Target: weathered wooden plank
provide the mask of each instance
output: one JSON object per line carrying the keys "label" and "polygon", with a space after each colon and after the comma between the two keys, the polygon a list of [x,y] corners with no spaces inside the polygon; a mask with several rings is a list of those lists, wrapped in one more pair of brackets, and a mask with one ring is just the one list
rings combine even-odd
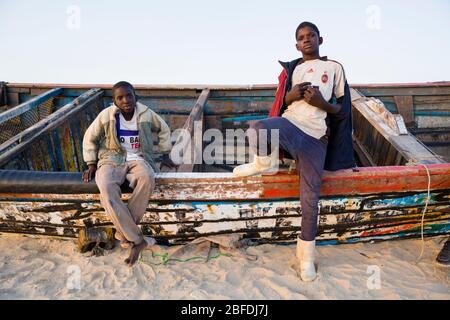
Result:
{"label": "weathered wooden plank", "polygon": [[[253,90],[276,89],[277,85],[273,84],[245,85],[207,85],[203,84],[183,85],[156,85],[134,84],[135,89],[148,89],[153,90],[157,89],[172,90],[184,90],[188,89],[193,90],[202,90],[206,88],[217,90]],[[351,84],[351,87],[354,87],[358,89],[371,88],[401,88],[399,89],[405,88],[409,89],[414,88],[450,88],[450,81],[439,81],[437,82],[409,83],[370,84]],[[105,89],[111,89],[113,84],[65,84],[43,83],[7,83],[12,88],[51,88],[58,87],[69,88],[88,89],[94,87]]]}
{"label": "weathered wooden plank", "polygon": [[0,114],[0,124],[5,122],[30,110],[31,110],[47,100],[62,94],[64,90],[61,88],[55,88],[40,95],[28,101],[6,111]]}
{"label": "weathered wooden plank", "polygon": [[[301,205],[297,198],[293,200],[263,201],[226,202],[216,201],[192,202],[174,202],[166,204],[151,202],[147,208],[146,213],[141,221],[144,224],[156,224],[160,225],[184,223],[207,223],[273,219],[281,217],[300,217],[302,213]],[[321,198],[319,202],[320,225],[326,225],[333,226],[342,222],[355,224],[372,222],[395,221],[407,218],[415,219],[421,217],[427,198],[426,192],[412,194],[406,192],[390,194],[378,194],[335,198]],[[1,218],[54,224],[70,221],[82,225],[84,219],[88,217],[99,223],[106,223],[110,221],[103,208],[99,202],[35,202],[28,200],[10,201],[0,201]],[[449,190],[430,192],[430,198],[426,214],[427,218],[437,214],[448,216],[450,212],[446,209],[450,206]]]}
{"label": "weathered wooden plank", "polygon": [[[8,92],[11,93],[30,93],[30,89],[29,87],[15,86],[14,84],[10,83],[8,83],[7,86]],[[55,88],[59,86],[49,86],[51,87],[46,87],[47,90],[50,90]]]}
{"label": "weathered wooden plank", "polygon": [[[432,152],[417,140],[414,136],[403,130],[405,129],[398,126],[398,117],[393,117],[392,119],[390,112],[383,108],[383,104],[380,102],[368,104],[371,100],[360,95],[356,90],[352,89],[351,91],[352,97],[352,104],[356,111],[363,115],[370,124],[390,143],[401,153],[403,158],[407,161],[411,162],[428,163],[445,163],[443,159]],[[377,137],[374,143],[375,149],[375,153],[371,153],[372,156],[384,156],[380,154],[381,150],[380,147],[381,141]],[[369,141],[364,141],[365,146],[370,146]],[[379,163],[378,159],[375,159],[375,162]]]}
{"label": "weathered wooden plank", "polygon": [[164,114],[172,114],[189,115],[192,110],[192,106],[195,105],[196,101],[195,97],[191,98],[181,98],[177,97],[171,98],[166,98],[140,97],[139,101],[150,108],[157,113],[161,115]]}
{"label": "weathered wooden plank", "polygon": [[426,164],[439,163],[445,163],[445,160],[441,157],[433,152],[428,148],[417,140],[410,134],[405,136],[392,136],[390,139],[391,144],[402,154],[406,161],[413,163],[422,163]]}
{"label": "weathered wooden plank", "polygon": [[[268,114],[269,110],[273,103],[273,98],[266,98],[240,97],[229,97],[231,98],[209,99],[204,109],[204,113],[208,115],[240,114],[245,115],[249,113],[263,113]],[[151,109],[160,114],[168,113],[173,114],[183,114],[188,115],[192,109],[192,106],[195,100],[191,98],[164,98],[140,97],[140,101],[151,108]]]}
{"label": "weathered wooden plank", "polygon": [[207,104],[205,108],[205,113],[209,115],[211,114],[215,114],[219,115],[226,114],[245,115],[253,113],[268,114],[269,111],[273,103],[274,97],[263,98],[243,97],[239,98],[233,98],[228,99],[224,98],[220,99],[209,99]]}
{"label": "weathered wooden plank", "polygon": [[[151,202],[140,224],[145,234],[155,237],[159,240],[185,241],[202,236],[235,233],[242,233],[248,237],[268,241],[293,240],[300,230],[302,214],[299,200],[283,201],[267,202],[222,203],[218,201],[199,203],[176,203],[164,205]],[[390,195],[371,195],[341,198],[319,199],[319,210],[318,241],[354,242],[377,236],[389,238],[404,237],[406,232],[412,236],[420,237],[420,229],[422,212],[427,196],[426,192],[417,194],[403,193]],[[47,234],[57,236],[76,237],[78,232],[84,225],[101,226],[112,226],[111,222],[98,202],[53,203],[49,202],[37,203],[22,201],[9,202],[0,201],[0,232]],[[444,234],[450,231],[450,204],[448,191],[432,192],[429,206],[424,219],[425,234]]]}
{"label": "weathered wooden plank", "polygon": [[395,162],[399,153],[397,149],[392,146],[392,144],[391,144],[386,141],[386,145],[387,145],[385,153],[385,156],[384,165],[393,165]]}
{"label": "weathered wooden plank", "polygon": [[440,95],[438,96],[413,96],[414,108],[416,112],[425,111],[432,113],[436,111],[450,111],[450,95]]}
{"label": "weathered wooden plank", "polygon": [[[182,152],[181,156],[184,162],[177,168],[177,172],[192,172],[195,164],[199,164],[198,157],[202,155],[203,149],[203,119],[204,107],[211,91],[206,89],[203,90],[195,104],[182,129],[187,135],[180,135],[173,148],[176,149],[182,148]],[[200,130],[200,137],[196,136],[194,132]]]}
{"label": "weathered wooden plank", "polygon": [[187,119],[188,115],[181,115],[169,114],[171,115],[167,115],[167,119],[166,121],[169,126],[171,129],[173,131],[177,129],[182,128],[185,123]]}
{"label": "weathered wooden plank", "polygon": [[[245,91],[246,90],[250,91],[255,90],[275,90],[277,86],[276,84],[241,85],[207,85],[203,84],[181,85],[157,85],[135,84],[132,86],[137,90],[175,90],[173,91],[196,90],[199,94],[203,89],[216,90],[222,90],[226,91],[233,90]],[[71,89],[82,89],[87,90],[93,87],[103,89],[111,89],[113,85],[111,84],[66,84],[44,83],[8,83],[8,87],[25,89],[36,88],[50,88],[59,87]]]}
{"label": "weathered wooden plank", "polygon": [[46,139],[49,139],[48,135],[32,144],[31,148],[27,148],[23,154],[23,158],[28,160],[31,162],[30,166],[30,170],[49,171],[53,170],[52,164],[49,153],[45,151],[48,150],[47,143]]}
{"label": "weathered wooden plank", "polygon": [[450,163],[450,143],[440,146],[441,145],[429,145],[429,148],[434,152],[440,156],[448,163]]}
{"label": "weathered wooden plank", "polygon": [[371,99],[365,97],[356,91],[357,90],[351,89],[352,103],[353,107],[367,119],[373,127],[377,129],[379,133],[383,135],[387,140],[392,135],[398,135],[399,133],[387,123],[386,119],[383,115],[387,114],[387,110],[383,110],[381,102],[379,100],[375,102]]}
{"label": "weathered wooden plank", "polygon": [[431,129],[427,128],[423,129],[419,128],[411,131],[414,136],[415,136],[426,145],[430,144],[441,145],[449,145],[450,143],[450,128],[443,128]]}
{"label": "weathered wooden plank", "polygon": [[414,114],[413,101],[413,97],[411,96],[394,96],[397,107],[398,113],[403,117],[406,127],[414,127],[415,125]]}
{"label": "weathered wooden plank", "polygon": [[355,150],[363,160],[364,165],[373,166],[393,165],[395,163],[387,162],[386,156],[391,143],[377,130],[377,128],[371,125],[368,119],[369,117],[365,117],[358,108],[355,108],[353,112],[353,125],[354,131],[353,136],[355,141],[356,138]]}
{"label": "weathered wooden plank", "polygon": [[72,144],[70,137],[70,129],[68,123],[66,122],[55,128],[55,133],[57,136],[59,141],[57,149],[60,152],[62,161],[64,165],[64,171],[76,172],[75,167],[75,155],[73,151]]}
{"label": "weathered wooden plank", "polygon": [[[248,209],[239,208],[235,205],[227,207],[229,214],[225,217],[221,214],[219,219],[214,216],[214,212],[224,211],[215,206],[212,212],[205,211],[206,205],[196,207],[191,211],[179,211],[173,210],[165,212],[148,211],[139,224],[143,226],[159,227],[166,234],[176,234],[179,229],[180,225],[195,227],[205,225],[205,229],[196,228],[199,233],[204,233],[212,231],[232,230],[238,225],[250,224],[269,227],[277,227],[276,220],[283,219],[285,226],[300,226],[302,214],[298,202],[294,204],[285,202],[273,204],[276,210],[269,212],[268,203],[260,203]],[[19,223],[23,222],[28,226],[41,226],[82,228],[86,224],[97,226],[112,225],[110,218],[102,209],[83,209],[68,211],[50,211],[53,203],[44,203],[51,208],[46,212],[42,211],[27,211],[34,204],[30,203],[10,203],[2,202],[0,205],[3,211],[0,217],[0,222]],[[352,228],[362,230],[370,229],[374,226],[400,224],[417,223],[421,221],[423,206],[414,208],[401,208],[389,210],[379,210],[331,213],[319,213],[319,227],[324,228],[342,229],[348,231]],[[449,204],[445,205],[433,206],[432,210],[427,210],[425,222],[440,220],[450,220]]]}
{"label": "weathered wooden plank", "polygon": [[76,99],[71,103],[67,105],[40,121],[4,143],[0,147],[0,165],[4,164],[9,160],[27,147],[41,135],[57,127],[71,116],[83,110],[92,101],[100,97],[102,93],[100,89],[91,89],[83,95]]}
{"label": "weathered wooden plank", "polygon": [[[297,174],[288,174],[281,172],[276,175],[255,176],[242,178],[234,177],[232,173],[158,173],[156,179],[156,188],[150,198],[154,201],[207,201],[219,199],[223,201],[239,201],[257,199],[283,199],[288,198],[299,199],[299,178]],[[378,193],[413,192],[428,189],[428,179],[427,172],[423,166],[383,167],[372,167],[342,170],[334,172],[325,172],[321,192],[322,197],[342,195],[346,196]],[[0,170],[0,198],[60,199],[76,199],[85,201],[98,200],[98,189],[95,182],[83,183],[81,179],[81,173],[55,172],[36,172]],[[431,176],[431,190],[437,190],[450,189],[450,164],[432,164],[427,166]],[[128,199],[130,190],[124,187],[124,199]]]}
{"label": "weathered wooden plank", "polygon": [[365,147],[359,140],[356,136],[353,136],[353,144],[354,150],[355,150],[362,165],[363,166],[368,167],[372,166],[376,166],[376,164]]}
{"label": "weathered wooden plank", "polygon": [[437,83],[428,83],[406,84],[394,84],[384,85],[380,84],[368,85],[351,85],[351,87],[357,89],[365,95],[368,96],[374,96],[378,97],[387,96],[403,96],[436,95],[450,95],[450,82],[439,82]]}
{"label": "weathered wooden plank", "polygon": [[20,104],[19,100],[19,93],[13,93],[9,92],[7,93],[8,107],[14,107]]}
{"label": "weathered wooden plank", "polygon": [[88,127],[92,122],[93,120],[103,108],[102,101],[100,98],[98,104],[94,104],[90,107],[83,113],[79,113],[69,119],[70,130],[72,134],[73,144],[75,151],[76,158],[78,162],[77,167],[78,167],[77,171],[83,171],[85,164],[83,160],[82,147],[83,136]]}
{"label": "weathered wooden plank", "polygon": [[274,100],[276,91],[276,87],[264,87],[260,88],[253,86],[251,90],[245,89],[247,90],[229,88],[219,89],[210,88],[211,92],[210,99],[220,98],[224,98],[233,97],[241,98],[248,97],[258,99],[255,101],[266,100]]}
{"label": "weathered wooden plank", "polygon": [[0,82],[0,107],[6,106],[8,105],[7,94],[7,90],[6,83],[4,82]]}
{"label": "weathered wooden plank", "polygon": [[416,117],[417,121],[417,127],[420,128],[437,128],[435,129],[442,128],[449,128],[450,126],[450,116],[418,116]]}

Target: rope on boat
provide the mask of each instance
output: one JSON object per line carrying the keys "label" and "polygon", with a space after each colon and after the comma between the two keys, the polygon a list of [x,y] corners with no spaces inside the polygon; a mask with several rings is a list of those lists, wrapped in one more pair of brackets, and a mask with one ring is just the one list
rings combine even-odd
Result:
{"label": "rope on boat", "polygon": [[207,258],[200,256],[195,256],[185,259],[172,258],[168,258],[168,254],[167,252],[163,254],[153,253],[152,251],[152,257],[160,257],[162,261],[160,262],[162,263],[153,263],[150,261],[146,261],[141,254],[138,260],[139,262],[148,264],[153,265],[161,265],[161,264],[165,266],[171,261],[182,262],[189,262],[195,260],[204,260],[208,261],[214,259],[216,259],[222,256],[230,257],[233,255],[229,254],[219,253],[216,255],[207,257]]}
{"label": "rope on boat", "polygon": [[424,219],[425,215],[430,199],[431,180],[431,176],[428,168],[425,164],[421,164],[421,162],[419,165],[423,166],[425,169],[427,173],[428,178],[427,197],[425,202],[425,206],[422,214],[421,227],[421,237],[422,245],[421,252],[417,260],[418,263],[422,257],[424,250],[425,245],[424,240]]}

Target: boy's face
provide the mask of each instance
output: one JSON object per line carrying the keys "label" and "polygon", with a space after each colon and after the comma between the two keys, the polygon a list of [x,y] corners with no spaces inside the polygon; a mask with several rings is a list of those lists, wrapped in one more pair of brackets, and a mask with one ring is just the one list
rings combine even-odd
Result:
{"label": "boy's face", "polygon": [[128,87],[119,87],[113,91],[113,101],[114,103],[122,112],[127,113],[133,113],[136,106],[136,98],[134,93],[132,89]]}
{"label": "boy's face", "polygon": [[297,34],[297,39],[296,48],[304,55],[309,55],[318,54],[319,50],[319,45],[321,45],[323,41],[322,37],[319,37],[317,33],[310,27],[307,26],[300,29]]}

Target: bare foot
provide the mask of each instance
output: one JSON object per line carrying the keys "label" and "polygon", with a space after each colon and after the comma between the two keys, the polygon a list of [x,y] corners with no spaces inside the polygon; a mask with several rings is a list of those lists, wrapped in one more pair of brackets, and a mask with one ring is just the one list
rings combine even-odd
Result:
{"label": "bare foot", "polygon": [[130,250],[130,254],[128,258],[124,260],[127,265],[132,266],[135,264],[139,257],[141,252],[147,247],[147,243],[144,239],[142,242],[138,244],[133,246]]}
{"label": "bare foot", "polygon": [[133,247],[133,243],[132,242],[124,241],[123,243],[121,240],[119,244],[122,249],[129,249]]}
{"label": "bare foot", "polygon": [[115,239],[116,239],[120,241],[120,247],[123,249],[130,249],[133,245],[133,243],[129,241],[118,231],[116,231],[115,234]]}

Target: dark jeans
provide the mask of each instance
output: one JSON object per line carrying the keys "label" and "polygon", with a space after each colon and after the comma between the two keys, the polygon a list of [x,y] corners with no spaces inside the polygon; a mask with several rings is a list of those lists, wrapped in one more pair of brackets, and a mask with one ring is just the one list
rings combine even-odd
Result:
{"label": "dark jeans", "polygon": [[271,137],[270,133],[272,129],[279,129],[279,148],[288,152],[295,159],[300,179],[300,199],[302,211],[301,233],[300,238],[306,241],[311,241],[315,239],[317,233],[318,213],[318,204],[328,140],[326,136],[319,140],[308,135],[285,118],[279,117],[273,117],[256,122],[250,126],[257,131],[263,128],[267,130],[267,141],[260,136],[259,141],[254,140],[250,146],[255,154],[258,149],[258,145],[262,146],[270,141]]}

